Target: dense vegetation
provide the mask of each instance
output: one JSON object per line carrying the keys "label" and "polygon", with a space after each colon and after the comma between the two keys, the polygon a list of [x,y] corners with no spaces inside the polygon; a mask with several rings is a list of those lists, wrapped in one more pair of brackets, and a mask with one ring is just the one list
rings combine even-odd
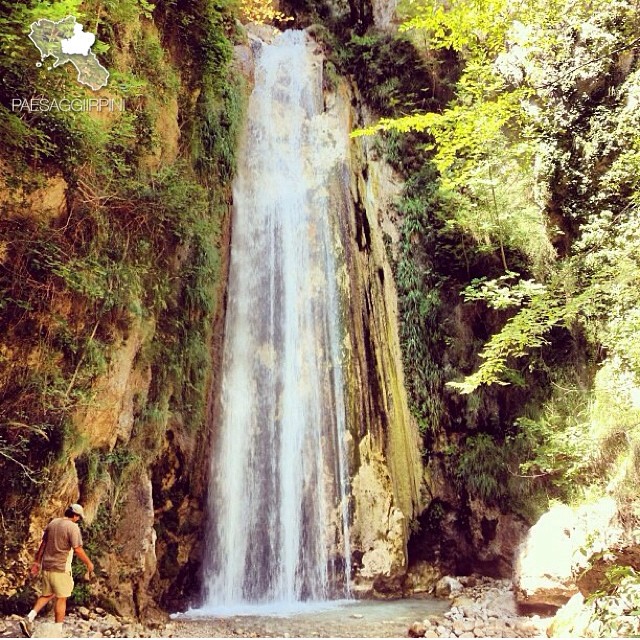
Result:
{"label": "dense vegetation", "polygon": [[[243,89],[229,71],[235,27],[234,10],[223,3],[131,0],[113,2],[69,0],[54,2],[32,0],[22,3],[0,2],[0,17],[3,45],[0,55],[0,170],[4,189],[0,205],[0,477],[1,563],[7,567],[30,533],[28,513],[48,499],[59,478],[75,467],[83,501],[100,501],[96,521],[87,535],[90,552],[97,556],[108,551],[128,477],[153,464],[160,451],[167,423],[171,420],[191,432],[202,430],[210,380],[213,316],[220,308],[222,247]],[[32,22],[40,18],[59,19],[71,14],[99,39],[92,49],[110,72],[108,97],[126,99],[126,110],[111,113],[11,112],[11,99],[37,96],[87,98],[92,93],[75,81],[75,73],[68,64],[57,69],[37,68],[38,52],[27,36]],[[130,435],[121,432],[115,442],[88,434],[82,425],[101,416],[96,398],[104,381],[118,369],[112,356],[128,342],[138,345],[134,369],[151,380],[134,398],[134,426]],[[60,210],[47,210],[42,201],[61,184]],[[94,494],[101,485],[111,487],[105,495]]]}
{"label": "dense vegetation", "polygon": [[[624,520],[632,529],[640,517],[636,491],[640,480],[640,292],[639,127],[639,17],[636,3],[626,1],[464,0],[454,3],[422,0],[405,3],[401,37],[410,38],[427,64],[439,53],[454,61],[459,75],[435,71],[432,86],[447,82],[452,93],[435,108],[417,109],[390,96],[381,120],[358,134],[385,132],[387,155],[405,171],[407,186],[398,210],[403,216],[402,245],[395,273],[401,299],[401,333],[412,409],[423,431],[428,466],[442,468],[465,505],[474,499],[532,520],[554,499],[578,503],[608,493],[616,498]],[[438,501],[420,521],[424,532],[431,527],[437,542],[439,522],[447,507]],[[416,94],[416,87],[404,85],[398,92]],[[411,144],[397,142],[410,135]],[[394,82],[388,71],[386,87]]]}
{"label": "dense vegetation", "polygon": [[[517,505],[505,468],[523,479],[528,476],[549,496],[576,497],[592,485],[604,487],[614,474],[621,496],[631,496],[638,480],[638,309],[638,207],[637,8],[629,2],[492,2],[477,0],[447,4],[428,0],[405,5],[406,20],[401,29],[427,57],[440,50],[456,59],[460,77],[449,79],[453,95],[437,108],[417,110],[410,103],[387,100],[386,118],[360,133],[392,132],[386,147],[391,160],[398,157],[397,135],[413,136],[400,152],[409,180],[399,211],[404,214],[402,257],[396,268],[402,299],[402,332],[414,412],[425,433],[452,419],[433,410],[433,390],[459,404],[440,385],[469,396],[467,428],[479,433],[463,433],[464,453],[451,450],[453,468],[472,494]],[[444,318],[451,303],[483,315],[487,340],[474,363],[460,356],[451,316]],[[493,385],[504,399],[514,395],[523,401],[517,415],[508,410],[484,430],[472,405],[484,402]],[[448,350],[449,368],[442,358],[434,368],[434,358]]]}

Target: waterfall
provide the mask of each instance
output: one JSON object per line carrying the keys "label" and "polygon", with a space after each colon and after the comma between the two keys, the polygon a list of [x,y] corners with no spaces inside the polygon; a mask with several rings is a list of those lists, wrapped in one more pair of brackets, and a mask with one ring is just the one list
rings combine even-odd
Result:
{"label": "waterfall", "polygon": [[205,565],[205,609],[230,608],[251,604],[285,605],[348,596],[350,559],[348,521],[348,486],[344,386],[341,364],[342,337],[337,280],[337,236],[331,190],[346,161],[347,141],[334,134],[323,113],[322,62],[305,32],[286,31],[269,44],[255,42],[255,87],[249,99],[247,127],[239,154],[237,177],[234,184],[234,209],[223,361],[220,418],[214,443],[209,504],[210,528]]}

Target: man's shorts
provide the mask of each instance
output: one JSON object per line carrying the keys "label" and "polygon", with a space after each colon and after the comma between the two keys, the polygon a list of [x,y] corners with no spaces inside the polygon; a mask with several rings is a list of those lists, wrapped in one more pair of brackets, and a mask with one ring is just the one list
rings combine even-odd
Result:
{"label": "man's shorts", "polygon": [[70,597],[74,586],[74,581],[70,573],[41,570],[39,583],[37,589],[40,596],[48,596],[53,594],[58,597],[66,598]]}

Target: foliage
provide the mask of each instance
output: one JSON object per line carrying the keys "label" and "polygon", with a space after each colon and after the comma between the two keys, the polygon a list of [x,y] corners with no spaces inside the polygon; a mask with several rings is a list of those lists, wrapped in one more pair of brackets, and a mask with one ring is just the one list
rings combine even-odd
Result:
{"label": "foliage", "polygon": [[588,602],[592,613],[588,628],[589,634],[593,637],[634,637],[640,635],[640,576],[631,566],[623,566],[615,565],[606,572],[605,583],[598,591],[591,596]]}
{"label": "foliage", "polygon": [[635,452],[640,444],[639,413],[633,399],[636,389],[630,379],[618,377],[622,374],[607,364],[597,372],[593,389],[584,387],[579,375],[567,365],[550,372],[552,392],[543,402],[531,403],[502,435],[479,433],[468,436],[460,447],[448,452],[451,471],[470,495],[520,513],[528,518],[537,514],[548,500],[579,502],[591,493],[612,492],[622,501],[633,500],[638,480],[637,457]]}
{"label": "foliage", "polygon": [[[397,208],[402,233],[400,243],[391,247],[399,293],[402,347],[411,407],[425,436],[427,458],[444,453],[448,474],[463,493],[530,516],[545,499],[577,500],[588,491],[610,490],[622,500],[633,500],[637,484],[640,284],[638,182],[640,128],[637,11],[633,2],[466,0],[454,3],[437,0],[413,0],[402,5],[406,20],[401,30],[427,61],[435,50],[457,64],[456,83],[446,103],[417,106],[381,89],[394,84],[396,71],[376,77],[381,58],[369,57],[370,77],[356,80],[382,120],[354,132],[355,136],[376,134],[392,163],[408,177],[408,186]],[[355,51],[370,52],[375,36],[367,35],[351,44]],[[427,181],[416,179],[428,164],[433,168]],[[413,95],[429,85],[423,80],[410,90]],[[463,396],[446,394],[445,381]],[[456,443],[443,452],[442,441]]]}
{"label": "foliage", "polygon": [[[574,321],[580,322],[593,339],[598,341],[624,362],[636,377],[640,371],[638,347],[634,338],[640,299],[638,295],[637,276],[640,265],[636,247],[640,247],[640,236],[638,232],[638,210],[633,207],[614,216],[610,211],[605,211],[583,226],[582,238],[575,244],[575,254],[545,287],[537,286],[527,305],[508,321],[500,333],[494,335],[480,354],[483,362],[478,370],[461,383],[449,383],[454,387],[466,393],[472,392],[482,384],[504,383],[518,379],[508,364],[509,358],[519,358],[548,342],[545,336],[553,326],[562,323],[569,328]],[[531,290],[531,282],[526,285]]]}
{"label": "foliage", "polygon": [[410,110],[427,109],[436,105],[431,87],[432,83],[432,72],[421,58],[412,43],[406,38],[375,34],[368,34],[363,36],[352,35],[349,41],[339,46],[336,53],[336,61],[340,68],[353,75],[368,104],[378,113],[385,116],[390,116]]}
{"label": "foliage", "polygon": [[213,2],[209,0],[159,0],[154,11],[154,18],[162,27],[165,39],[170,39],[183,53],[181,57],[185,64],[182,70],[188,72],[188,80],[197,85],[206,85],[213,81],[220,85],[224,83],[228,66],[232,55],[232,47],[228,36],[235,33],[234,14],[232,5],[227,2]]}
{"label": "foliage", "polygon": [[83,580],[84,572],[75,564],[73,568],[74,580],[74,587],[70,599],[70,603],[77,606],[86,606],[90,604],[92,595],[90,584]]}
{"label": "foliage", "polygon": [[432,214],[438,208],[437,191],[428,188],[430,178],[433,174],[433,168],[427,165],[421,174],[408,182],[404,197],[397,207],[403,217],[398,259],[395,268],[395,275],[399,293],[400,325],[400,338],[411,410],[423,434],[435,432],[439,426],[443,409],[441,399],[443,377],[439,361],[441,350],[441,302],[440,291],[441,279],[434,265],[439,255],[434,249],[438,244],[438,222]]}
{"label": "foliage", "polygon": [[[28,514],[71,460],[76,463],[84,497],[107,473],[112,489],[104,501],[86,542],[104,553],[114,532],[100,518],[106,507],[113,523],[126,485],[135,471],[154,462],[170,415],[176,414],[187,429],[202,429],[209,371],[212,318],[219,308],[220,238],[233,170],[235,141],[243,106],[240,83],[228,77],[232,48],[228,35],[235,32],[233,7],[204,0],[189,3],[137,0],[66,2],[0,3],[0,26],[8,37],[0,57],[0,132],[7,144],[2,151],[2,178],[9,194],[0,202],[0,470],[1,514],[5,532],[1,554],[3,562],[14,556],[28,535]],[[38,53],[26,36],[30,22],[39,17],[58,18],[70,12],[111,45],[95,44],[111,72],[110,92],[128,98],[125,112],[96,118],[95,114],[54,112],[16,115],[10,112],[10,99],[17,95],[87,96],[86,92],[64,68],[52,72],[35,69]],[[143,343],[134,367],[147,367],[153,374],[148,397],[137,397],[132,438],[110,450],[94,450],[76,425],[96,405],[100,383],[109,372],[114,352],[136,331]],[[60,212],[39,210],[37,189],[49,187],[58,180],[66,192]],[[164,109],[171,118],[176,103],[180,139],[175,141],[177,158],[165,149]],[[178,69],[173,47],[183,47]],[[89,589],[81,586],[76,598],[88,598]]]}
{"label": "foliage", "polygon": [[229,180],[235,172],[235,144],[239,131],[240,116],[244,110],[244,88],[242,78],[237,78],[217,89],[213,86],[205,86],[197,101],[193,131],[193,141],[191,146],[194,165],[201,179],[205,184],[212,185]]}
{"label": "foliage", "polygon": [[532,496],[540,487],[519,471],[519,463],[526,451],[526,444],[520,436],[509,435],[503,441],[485,433],[469,436],[459,451],[455,450],[451,452],[453,465],[452,474],[471,496],[502,508],[530,515]]}
{"label": "foliage", "polygon": [[[441,177],[441,189],[459,205],[451,223],[467,228],[481,243],[483,235],[488,248],[499,250],[504,269],[509,270],[504,248],[509,246],[529,256],[529,264],[541,275],[545,275],[552,255],[541,215],[542,210],[535,200],[519,202],[522,193],[533,193],[533,174],[513,179],[507,178],[503,168],[512,166],[514,177],[533,165],[532,159],[544,152],[532,136],[541,134],[534,129],[542,119],[533,108],[533,96],[536,91],[544,106],[551,101],[545,90],[527,84],[523,70],[518,87],[511,84],[503,68],[506,56],[518,53],[521,65],[540,65],[539,53],[526,53],[509,44],[515,29],[524,30],[529,39],[520,41],[531,47],[531,39],[539,46],[566,45],[547,34],[552,23],[561,16],[561,8],[557,2],[541,13],[535,2],[524,3],[516,10],[505,3],[473,1],[446,8],[434,1],[412,6],[416,14],[405,25],[406,29],[425,29],[430,36],[430,46],[452,48],[459,52],[465,60],[456,98],[442,113],[432,112],[385,120],[359,134],[392,128],[401,131],[427,129],[434,139],[434,160]],[[484,361],[479,371],[462,383],[453,383],[456,388],[469,393],[481,384],[519,379],[508,364],[509,358],[519,357],[545,343],[544,336],[557,323],[572,323],[579,307],[589,300],[594,291],[565,290],[557,278],[548,289],[548,295],[532,297],[528,305],[508,321],[502,332],[487,345],[481,355]],[[600,13],[590,19],[601,27],[607,13],[610,18],[626,10],[623,2],[614,6],[599,6]],[[585,6],[573,8],[569,20],[586,20]],[[626,38],[625,32],[617,35],[614,28],[609,38],[597,35],[610,49],[616,37]],[[532,229],[538,238],[536,251],[531,252]],[[567,53],[561,49],[555,61],[560,62]],[[628,121],[627,109],[623,109],[622,123]],[[510,19],[495,21],[495,15],[501,15]],[[511,21],[528,19],[531,25]],[[475,210],[476,217],[466,214]],[[511,231],[519,228],[515,237]]]}
{"label": "foliage", "polygon": [[[416,29],[426,31],[429,37],[428,46],[435,49],[448,48],[464,53],[467,57],[472,59],[489,57],[499,52],[503,44],[505,32],[509,23],[507,17],[510,4],[504,0],[472,0],[447,6],[435,0],[427,0],[423,2],[409,2],[405,7],[408,18],[400,28],[405,31]],[[498,16],[502,18],[499,22],[495,20]]]}
{"label": "foliage", "polygon": [[517,370],[510,366],[510,359],[520,358],[547,343],[546,335],[550,329],[560,321],[563,309],[558,301],[540,295],[533,298],[530,303],[517,314],[509,319],[501,331],[493,336],[478,355],[483,361],[478,370],[465,378],[463,382],[448,382],[449,386],[463,393],[471,393],[483,384],[499,384],[504,385],[512,383],[523,384],[524,380]]}
{"label": "foliage", "polygon": [[499,310],[522,306],[527,301],[536,296],[542,295],[545,291],[544,285],[533,280],[518,279],[520,274],[508,271],[506,274],[490,281],[485,277],[473,279],[469,285],[460,293],[466,302],[485,300],[488,306]]}
{"label": "foliage", "polygon": [[430,112],[393,119],[383,119],[373,126],[355,131],[352,136],[370,135],[378,131],[427,131],[433,140],[429,148],[434,150],[433,161],[439,172],[442,197],[451,201],[450,211],[454,212],[448,223],[452,227],[458,226],[491,251],[498,247],[505,272],[509,270],[506,257],[506,246],[530,256],[538,272],[542,271],[552,252],[545,230],[540,206],[534,198],[533,176],[530,170],[532,159],[532,146],[523,143],[512,145],[505,134],[506,129],[518,126],[521,115],[520,103],[526,96],[521,92],[508,92],[490,100],[477,99],[470,105],[465,101],[451,106],[442,112]]}
{"label": "foliage", "polygon": [[288,16],[278,9],[276,3],[272,0],[240,0],[240,4],[239,9],[241,17],[247,22],[252,22],[260,24],[286,23],[292,20],[292,17]]}

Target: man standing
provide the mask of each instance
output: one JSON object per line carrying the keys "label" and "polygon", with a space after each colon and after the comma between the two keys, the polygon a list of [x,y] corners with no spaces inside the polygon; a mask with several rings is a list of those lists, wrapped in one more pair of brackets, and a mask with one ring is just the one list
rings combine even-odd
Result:
{"label": "man standing", "polygon": [[31,575],[35,577],[41,572],[39,589],[40,594],[32,610],[19,624],[24,636],[32,637],[34,621],[38,613],[51,599],[56,598],[54,609],[56,623],[60,625],[60,632],[66,613],[66,600],[71,595],[74,584],[71,569],[72,560],[74,552],[87,568],[89,576],[95,567],[82,548],[82,539],[78,523],[84,516],[83,507],[79,504],[71,504],[65,512],[64,517],[53,519],[46,528],[31,569]]}

